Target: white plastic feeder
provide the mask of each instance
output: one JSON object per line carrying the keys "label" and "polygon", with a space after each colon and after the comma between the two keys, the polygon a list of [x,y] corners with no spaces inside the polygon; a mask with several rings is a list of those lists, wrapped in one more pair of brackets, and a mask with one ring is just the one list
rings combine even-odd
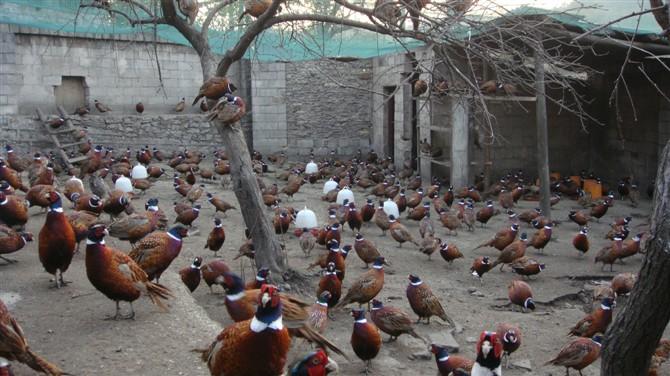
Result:
{"label": "white plastic feeder", "polygon": [[128,178],[124,176],[120,176],[116,181],[115,184],[115,189],[119,190],[125,193],[129,193],[133,192],[133,188],[132,181]]}
{"label": "white plastic feeder", "polygon": [[338,183],[331,178],[326,182],[324,183],[323,194],[326,194],[332,190],[338,187]]}
{"label": "white plastic feeder", "polygon": [[343,189],[338,192],[336,200],[337,204],[342,205],[345,199],[348,199],[349,204],[354,202],[354,196],[353,192],[348,188],[350,187],[344,187]]}
{"label": "white plastic feeder", "polygon": [[133,167],[131,174],[132,179],[144,179],[148,178],[148,173],[146,167],[138,163],[138,164]]}
{"label": "white plastic feeder", "polygon": [[318,166],[314,161],[310,161],[310,162],[306,164],[305,169],[305,173],[308,174],[314,174],[318,173]]}
{"label": "white plastic feeder", "polygon": [[384,211],[388,216],[393,215],[396,219],[400,219],[400,215],[399,210],[397,205],[393,200],[389,199],[383,203],[383,208]]}
{"label": "white plastic feeder", "polygon": [[301,229],[305,228],[310,229],[318,227],[318,223],[316,215],[314,212],[306,207],[304,209],[299,211],[296,216],[295,223],[295,227]]}

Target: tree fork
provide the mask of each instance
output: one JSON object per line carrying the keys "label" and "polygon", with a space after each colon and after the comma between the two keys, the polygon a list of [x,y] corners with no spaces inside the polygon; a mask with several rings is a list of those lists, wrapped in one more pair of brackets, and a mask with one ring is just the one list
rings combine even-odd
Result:
{"label": "tree fork", "polygon": [[670,200],[670,143],[668,141],[660,157],[656,181],[650,236],[646,243],[647,251],[634,288],[607,332],[602,355],[601,376],[612,376],[646,375],[651,357],[670,319],[670,272]]}

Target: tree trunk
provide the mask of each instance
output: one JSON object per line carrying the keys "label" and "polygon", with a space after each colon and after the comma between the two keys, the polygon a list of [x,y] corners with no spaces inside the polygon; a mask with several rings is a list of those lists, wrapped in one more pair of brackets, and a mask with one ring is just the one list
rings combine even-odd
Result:
{"label": "tree trunk", "polygon": [[217,64],[216,60],[213,54],[210,49],[205,49],[200,55],[201,66],[204,79],[205,80],[212,77],[216,74]]}
{"label": "tree trunk", "polygon": [[659,165],[657,174],[650,234],[646,244],[647,251],[638,278],[636,285],[607,332],[602,355],[601,376],[612,376],[645,375],[652,355],[663,333],[670,318],[670,274],[670,203],[670,142],[668,142],[659,160]]}
{"label": "tree trunk", "polygon": [[[246,225],[254,242],[256,268],[267,267],[276,275],[284,275],[287,270],[287,267],[279,241],[266,215],[261,193],[253,169],[249,150],[239,123],[232,125],[226,125],[219,121],[214,121],[213,124],[222,138],[225,149],[228,155],[231,168],[231,177],[233,189]],[[204,81],[217,74],[217,62],[210,49],[205,49],[200,52],[200,58]],[[214,107],[215,101],[210,101],[210,108]],[[224,76],[228,72],[223,72]]]}
{"label": "tree trunk", "polygon": [[267,267],[276,275],[284,275],[287,269],[280,244],[266,215],[261,193],[252,167],[252,163],[240,124],[226,125],[219,121],[213,122],[222,138],[230,164],[233,190],[237,199],[246,225],[249,230],[254,243],[256,264],[257,268]]}

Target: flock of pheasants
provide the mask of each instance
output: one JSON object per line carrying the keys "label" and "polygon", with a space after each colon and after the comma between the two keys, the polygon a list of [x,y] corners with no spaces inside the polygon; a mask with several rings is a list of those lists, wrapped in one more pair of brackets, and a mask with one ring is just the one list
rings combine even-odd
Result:
{"label": "flock of pheasants", "polygon": [[[307,257],[316,247],[322,248],[312,266],[322,268],[314,303],[278,290],[271,282],[269,270],[259,265],[256,278],[246,283],[219,258],[205,264],[200,256],[178,274],[192,292],[203,279],[208,286],[220,285],[226,290],[225,307],[234,323],[223,330],[207,349],[199,350],[212,375],[324,375],[338,369],[328,352],[348,355],[323,334],[331,311],[357,302],[350,344],[356,356],[365,362],[366,373],[382,347],[381,331],[389,335],[392,340],[405,333],[426,341],[414,330],[411,315],[399,308],[383,304],[378,298],[383,288],[386,260],[374,243],[361,234],[362,228],[373,224],[399,244],[410,243],[429,256],[437,252],[448,263],[464,256],[457,247],[434,236],[439,223],[452,234],[463,228],[471,231],[477,224],[484,225],[502,210],[510,222],[480,247],[493,247],[500,251],[497,257],[477,257],[470,270],[479,279],[495,267],[508,266],[521,276],[537,275],[545,265],[525,255],[528,245],[542,251],[551,239],[554,222],[537,209],[517,213],[512,210],[519,199],[537,200],[537,190],[519,170],[486,188],[480,175],[472,186],[456,190],[435,179],[428,186],[408,167],[396,171],[390,158],[380,158],[372,151],[365,155],[360,151],[350,160],[337,160],[333,155],[318,163],[295,163],[283,171],[288,159],[283,153],[266,158],[278,169],[277,180],[287,182],[280,190],[277,184],[266,185],[261,176],[268,168],[261,153],[251,155],[264,203],[272,213],[272,225],[282,240],[292,227]],[[86,143],[80,151],[90,156],[77,168],[64,172],[52,155],[23,158],[8,145],[6,158],[0,160],[0,258],[11,264],[4,255],[19,251],[34,237],[25,230],[30,205],[48,210],[38,237],[39,260],[59,288],[68,283],[63,276],[84,240],[86,273],[91,284],[117,305],[112,319],[134,319],[133,301],[144,295],[163,310],[174,294],[159,279],[181,252],[183,239],[199,216],[201,197],[223,214],[235,207],[205,190],[204,181],[231,173],[225,152],[218,151],[212,168],[205,167],[203,154],[187,150],[168,155],[147,146],[133,155],[129,149],[119,153]],[[601,304],[569,330],[575,337],[549,363],[580,371],[596,360],[600,353],[600,338],[612,320],[613,299],[632,290],[636,275],[624,272],[614,277],[610,286],[600,289]],[[502,361],[522,345],[521,329],[505,322],[492,331],[482,331],[476,346],[476,360],[449,353],[448,347],[429,343],[440,375],[502,375]],[[603,218],[614,203],[613,193],[595,201],[582,187],[586,172],[577,179],[566,178],[552,181],[552,206],[560,202],[562,197],[571,197],[588,210],[570,212],[569,219],[581,226],[571,243],[581,255],[589,251],[588,221]],[[0,300],[0,375],[12,374],[7,361],[19,361],[40,372],[52,375],[64,374],[58,367],[32,352],[20,328]],[[607,236],[612,241],[597,253],[595,260],[604,266],[639,253],[642,234],[629,234],[630,217],[615,219]],[[171,228],[155,197],[147,200],[143,212],[136,212],[130,200],[135,193],[142,195],[166,172],[158,163],[174,168],[173,187],[184,200],[174,205],[176,218]],[[323,200],[331,203],[325,227],[311,226],[310,213],[282,205],[280,196],[294,197],[304,184],[324,181]],[[455,327],[430,285],[412,273],[406,289],[407,300],[418,321],[435,316]],[[517,278],[508,285],[509,301],[524,311],[535,309],[531,285]],[[287,367],[287,355],[293,338],[298,337],[313,343],[319,348]],[[347,255],[353,250],[369,269],[352,281],[347,280],[348,290],[343,294]],[[216,217],[205,246],[216,254],[225,242],[223,221]],[[636,185],[624,178],[615,189],[636,206],[640,195]],[[670,341],[662,340],[653,360],[650,375],[669,357]],[[131,242],[131,252],[122,252],[104,244],[107,235]],[[254,242],[247,236],[236,257],[255,258]],[[363,189],[370,198],[359,207],[353,199],[352,189]],[[356,234],[353,246],[341,244],[345,224]],[[418,221],[418,238],[400,220],[405,211],[407,221]],[[230,90],[229,82],[219,79],[221,97]],[[534,227],[532,237],[520,232],[521,225]],[[119,303],[130,302],[130,312],[123,315]],[[56,175],[67,172],[70,176],[59,181]],[[72,204],[72,209],[64,209],[65,198]],[[380,198],[377,206],[372,197]]]}

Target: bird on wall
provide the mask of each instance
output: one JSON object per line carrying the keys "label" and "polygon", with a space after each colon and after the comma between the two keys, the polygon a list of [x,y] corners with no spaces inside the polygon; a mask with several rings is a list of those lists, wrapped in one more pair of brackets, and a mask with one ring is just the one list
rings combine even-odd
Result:
{"label": "bird on wall", "polygon": [[185,98],[182,98],[176,105],[174,109],[177,113],[183,112],[185,108]]}
{"label": "bird on wall", "polygon": [[137,103],[135,107],[137,113],[142,114],[144,112],[145,108],[142,102],[141,101]]}
{"label": "bird on wall", "polygon": [[108,106],[104,104],[96,99],[94,101],[96,109],[101,113],[112,111],[112,109]]}
{"label": "bird on wall", "polygon": [[73,114],[80,115],[78,116],[83,116],[90,113],[90,108],[89,110],[88,106],[84,106],[77,108]]}

